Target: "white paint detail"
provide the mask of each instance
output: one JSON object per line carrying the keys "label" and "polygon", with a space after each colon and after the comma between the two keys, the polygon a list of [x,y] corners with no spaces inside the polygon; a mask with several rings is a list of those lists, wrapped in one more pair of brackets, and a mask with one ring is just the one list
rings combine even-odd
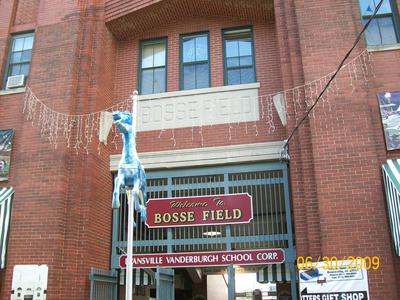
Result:
{"label": "white paint detail", "polygon": [[137,121],[137,131],[145,131],[178,128],[183,128],[196,126],[255,121],[259,120],[259,108],[258,95],[260,84],[258,83],[198,89],[187,91],[181,91],[139,96],[138,107],[138,115],[141,116]]}
{"label": "white paint detail", "polygon": [[[281,153],[284,141],[269,142],[213,147],[198,148],[179,150],[151,152],[145,152],[139,153],[140,159],[146,170],[156,169],[213,165],[219,164],[240,163],[273,160],[279,160],[281,157]],[[110,171],[117,171],[120,159],[120,155],[112,155],[110,158]]]}
{"label": "white paint detail", "polygon": [[391,170],[396,178],[399,183],[400,181],[400,174],[397,169],[397,168],[394,164],[392,160],[387,160],[387,164],[389,165]]}
{"label": "white paint detail", "polygon": [[284,97],[282,93],[280,93],[273,96],[273,102],[276,109],[278,113],[280,119],[283,126],[286,126],[287,124],[286,114],[286,110],[285,106]]}
{"label": "white paint detail", "polygon": [[113,119],[112,114],[111,112],[103,111],[100,114],[99,134],[99,141],[105,145],[107,145],[107,138],[113,124]]}
{"label": "white paint detail", "polygon": [[397,44],[387,45],[368,45],[367,48],[368,51],[371,52],[387,51],[398,50],[400,49],[400,43],[395,43]]}
{"label": "white paint detail", "polygon": [[25,93],[26,91],[26,87],[20,87],[22,88],[18,88],[6,90],[0,90],[0,96],[7,95],[22,93]]}

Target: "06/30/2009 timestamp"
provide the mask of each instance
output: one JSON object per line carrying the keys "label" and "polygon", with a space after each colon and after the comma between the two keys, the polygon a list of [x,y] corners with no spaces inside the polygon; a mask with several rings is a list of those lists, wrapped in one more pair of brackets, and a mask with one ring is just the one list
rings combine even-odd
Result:
{"label": "06/30/2009 timestamp", "polygon": [[359,269],[374,270],[378,270],[380,266],[380,260],[378,256],[367,256],[363,257],[359,256],[344,256],[340,259],[335,256],[320,256],[316,257],[306,256],[308,257],[299,256],[297,259],[297,266],[298,270],[306,270],[315,269],[316,267],[315,263],[319,263],[319,267],[325,270],[332,269],[340,269],[344,268],[349,269],[354,269],[361,270]]}

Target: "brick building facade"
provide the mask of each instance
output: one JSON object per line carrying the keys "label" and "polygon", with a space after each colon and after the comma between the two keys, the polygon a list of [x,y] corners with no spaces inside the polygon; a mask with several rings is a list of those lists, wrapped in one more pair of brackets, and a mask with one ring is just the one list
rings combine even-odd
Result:
{"label": "brick building facade", "polygon": [[[54,110],[68,114],[84,114],[110,107],[116,100],[129,96],[133,89],[139,89],[140,49],[143,41],[162,38],[166,40],[166,93],[181,91],[181,37],[186,34],[207,32],[209,41],[209,88],[227,87],[223,31],[234,28],[251,28],[256,82],[259,96],[272,94],[306,84],[333,71],[352,44],[362,27],[359,1],[327,1],[197,0],[127,1],[115,0],[97,1],[1,0],[0,5],[0,71],[3,88],[0,92],[0,130],[12,128],[15,132],[9,180],[0,183],[0,187],[13,187],[15,191],[12,210],[6,268],[0,272],[0,299],[9,299],[14,265],[45,264],[49,266],[47,295],[49,299],[88,299],[90,290],[88,275],[91,267],[110,269],[112,218],[111,204],[112,176],[110,169],[110,156],[120,153],[120,148],[106,147],[98,154],[96,142],[90,144],[89,154],[76,154],[74,149],[60,142],[56,150],[41,138],[40,129],[30,123],[22,112],[25,88],[5,90],[12,36],[34,32],[34,40],[27,84],[39,99]],[[339,77],[337,94],[329,98],[329,105],[319,104],[313,117],[306,120],[295,134],[289,145],[291,196],[297,256],[379,256],[381,262],[379,270],[367,272],[371,299],[399,299],[400,262],[393,248],[380,166],[388,159],[398,159],[398,151],[387,151],[376,93],[400,90],[400,44],[369,47],[362,39],[353,54],[359,53],[368,47],[371,52],[374,76],[369,76],[366,86],[357,81],[350,85],[348,77]],[[286,139],[296,125],[296,113],[307,106],[302,94],[299,102],[287,102],[288,124],[283,126],[274,110],[275,130],[270,132],[260,107],[260,120],[231,125],[227,123],[169,129],[160,134],[160,130],[144,130],[138,133],[138,153],[170,152],[200,148],[280,142]],[[395,24],[398,18],[400,3],[391,0]]]}

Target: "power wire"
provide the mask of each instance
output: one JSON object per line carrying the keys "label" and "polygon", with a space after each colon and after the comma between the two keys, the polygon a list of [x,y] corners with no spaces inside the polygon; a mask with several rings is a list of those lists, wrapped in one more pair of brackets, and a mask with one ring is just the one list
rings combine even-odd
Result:
{"label": "power wire", "polygon": [[344,57],[334,73],[327,83],[324,88],[320,93],[313,105],[308,110],[305,115],[299,122],[293,130],[285,142],[283,149],[287,150],[288,145],[294,134],[299,128],[300,126],[305,120],[313,109],[315,107],[322,96],[336,76],[341,69],[345,62],[352,52],[360,40],[363,34],[369,25],[376,15],[384,1],[385,0],[380,0],[380,1],[376,7],[374,12],[368,20],[359,34],[355,40],[353,45]]}

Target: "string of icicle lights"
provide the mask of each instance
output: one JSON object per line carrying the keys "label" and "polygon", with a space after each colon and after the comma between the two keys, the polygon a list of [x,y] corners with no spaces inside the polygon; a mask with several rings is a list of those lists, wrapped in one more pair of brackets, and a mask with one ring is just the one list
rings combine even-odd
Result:
{"label": "string of icicle lights", "polygon": [[[102,112],[125,111],[132,111],[133,96],[122,100],[112,106],[96,112],[77,115],[66,114],[53,110],[38,98],[28,85],[24,97],[23,112],[28,120],[39,127],[42,138],[48,141],[56,149],[60,141],[64,141],[67,147],[75,149],[76,153],[82,152],[89,153],[90,144],[95,141],[98,143],[98,152],[102,148],[99,137],[100,133],[99,127],[103,116]],[[283,99],[284,111],[288,123],[297,125],[299,121],[305,116],[308,108],[312,106],[318,96],[332,76],[334,71],[323,77],[289,89],[271,94],[258,96],[258,101],[260,108],[260,120],[252,122],[244,122],[246,136],[252,134],[257,136],[260,134],[259,127],[263,121],[268,134],[274,132],[280,120],[275,117],[273,97],[280,94]],[[339,78],[344,78],[353,91],[358,81],[367,84],[371,75],[375,76],[373,72],[373,60],[370,52],[364,50],[343,66]],[[329,99],[338,94],[340,87],[336,77],[322,98],[320,107],[324,109],[327,105],[330,112],[332,104]],[[171,146],[175,147],[177,143],[174,129],[162,129],[157,137],[160,138],[169,131]],[[198,134],[203,148],[207,137],[203,133],[203,126],[192,126],[192,140],[195,140],[195,127],[199,127]],[[227,139],[232,140],[232,131],[242,123],[229,123],[227,127]],[[113,125],[111,129],[112,143],[117,148],[119,134]],[[313,119],[318,111],[318,107],[307,117]],[[293,109],[288,113],[288,107]]]}

